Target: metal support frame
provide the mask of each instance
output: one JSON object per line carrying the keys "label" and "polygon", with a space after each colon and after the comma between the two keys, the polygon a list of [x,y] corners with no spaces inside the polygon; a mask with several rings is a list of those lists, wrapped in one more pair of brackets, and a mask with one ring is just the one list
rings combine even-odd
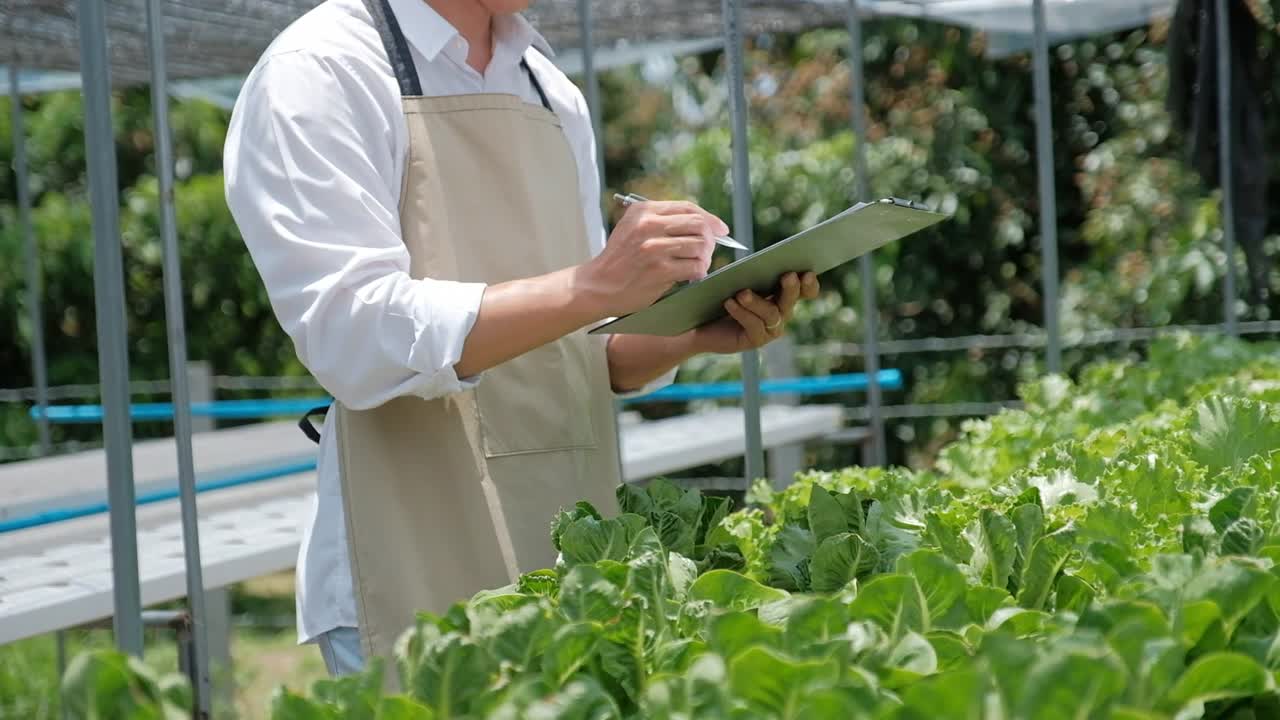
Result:
{"label": "metal support frame", "polygon": [[122,651],[141,658],[143,650],[143,635],[136,535],[136,511],[132,459],[128,359],[121,245],[119,231],[118,187],[113,129],[111,120],[109,70],[106,37],[105,4],[97,0],[78,0],[80,63],[85,109],[85,128],[89,186],[95,254],[94,281],[100,380],[104,410],[103,430],[106,449],[112,556],[115,642]]}
{"label": "metal support frame", "polygon": [[585,99],[587,103],[596,147],[597,171],[602,192],[605,186],[605,166],[602,131],[602,111],[598,78],[595,67],[592,11],[591,0],[579,0],[578,5],[579,23],[582,53],[582,68]]}
{"label": "metal support frame", "polygon": [[1234,191],[1232,173],[1232,118],[1230,109],[1232,89],[1232,71],[1230,55],[1230,16],[1226,0],[1215,0],[1218,96],[1219,183],[1222,195],[1221,206],[1225,268],[1223,289],[1224,299],[1224,322],[1227,335],[1238,336],[1238,329],[1235,254],[1236,246],[1234,212]]}
{"label": "metal support frame", "polygon": [[[868,252],[859,259],[860,283],[862,287],[862,309],[864,317],[864,367],[869,379],[867,405],[871,421],[871,440],[869,457],[874,465],[887,465],[887,454],[882,392],[877,377],[880,367],[880,358],[878,348],[878,306],[873,253]],[[855,136],[855,168],[857,201],[867,201],[870,193],[869,189],[866,148],[867,126],[865,111],[865,71],[864,67],[861,18],[857,0],[849,0],[847,22],[850,45],[850,59],[852,66],[851,111]]]}
{"label": "metal support frame", "polygon": [[[595,174],[600,180],[600,200],[604,200],[604,133],[600,127],[605,110],[600,105],[600,79],[595,72],[595,44],[591,14],[591,0],[577,0],[577,29],[579,29],[579,44],[582,48],[582,92],[586,97],[586,109],[591,119],[591,136],[595,137]],[[614,397],[613,406],[613,418],[614,428],[621,424],[622,402]],[[618,458],[618,477],[622,478],[622,454]],[[602,223],[607,222],[602,214]]]}
{"label": "metal support frame", "polygon": [[[39,251],[31,220],[32,205],[26,156],[26,138],[19,73],[19,62],[16,57],[11,59],[8,71],[14,173],[18,207],[18,225],[23,244],[28,313],[31,330],[32,369],[37,406],[42,411],[37,423],[39,455],[46,456],[52,453],[51,425],[45,413],[49,403],[49,387],[43,316],[43,292]],[[65,633],[60,630],[55,635],[57,672],[60,678],[66,670]],[[63,706],[62,715],[67,717],[67,709]]]}
{"label": "metal support frame", "polygon": [[[733,236],[749,249],[745,251],[737,251],[737,257],[742,258],[754,251],[752,202],[750,183],[747,115],[749,111],[746,101],[744,82],[744,43],[741,4],[740,0],[723,0],[723,7],[730,104],[732,146]],[[744,409],[746,446],[745,475],[748,485],[764,475],[765,470],[760,421],[760,371],[757,352],[753,350],[742,353],[742,369],[744,384]]]}
{"label": "metal support frame", "polygon": [[1047,338],[1046,363],[1048,372],[1056,373],[1061,371],[1061,341],[1059,323],[1059,292],[1056,193],[1054,171],[1054,149],[1052,137],[1051,90],[1049,71],[1049,51],[1044,4],[1044,0],[1033,0],[1034,41],[1033,46],[1033,73],[1036,127],[1036,151],[1038,168],[1044,321]]}
{"label": "metal support frame", "polygon": [[[18,200],[18,224],[24,248],[28,314],[31,327],[32,372],[36,390],[36,403],[43,411],[49,404],[47,367],[42,304],[42,283],[39,251],[31,221],[32,200],[30,194],[26,152],[26,140],[19,77],[19,63],[15,58],[8,66],[9,90],[12,114],[13,167]],[[52,446],[50,422],[42,417],[38,423],[38,439],[41,456],[50,454]]]}
{"label": "metal support frame", "polygon": [[175,437],[178,460],[180,502],[184,541],[187,600],[190,616],[190,634],[191,648],[189,663],[197,716],[209,717],[211,702],[208,647],[205,621],[207,616],[199,539],[197,504],[192,446],[192,425],[180,253],[178,245],[174,199],[174,162],[168,114],[167,78],[165,64],[164,19],[160,0],[146,0],[147,32],[151,81],[151,94],[156,152],[155,156],[163,261],[163,277]]}

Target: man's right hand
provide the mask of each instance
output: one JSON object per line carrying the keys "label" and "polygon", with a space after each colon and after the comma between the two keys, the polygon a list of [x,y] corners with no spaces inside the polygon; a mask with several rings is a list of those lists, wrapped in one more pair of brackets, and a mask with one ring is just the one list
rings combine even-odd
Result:
{"label": "man's right hand", "polygon": [[576,279],[580,289],[604,317],[617,317],[637,311],[652,304],[677,282],[701,280],[709,268],[716,236],[728,234],[729,229],[723,221],[694,204],[680,201],[650,201],[631,205],[615,228],[602,252],[579,268]]}

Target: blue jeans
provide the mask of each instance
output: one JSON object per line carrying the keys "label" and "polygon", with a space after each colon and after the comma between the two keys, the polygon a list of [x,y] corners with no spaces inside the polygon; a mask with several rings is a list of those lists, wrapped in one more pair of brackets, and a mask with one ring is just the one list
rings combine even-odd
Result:
{"label": "blue jeans", "polygon": [[339,627],[324,633],[318,637],[317,641],[327,669],[331,677],[336,677],[354,674],[363,671],[365,666],[359,632],[357,628],[347,627]]}

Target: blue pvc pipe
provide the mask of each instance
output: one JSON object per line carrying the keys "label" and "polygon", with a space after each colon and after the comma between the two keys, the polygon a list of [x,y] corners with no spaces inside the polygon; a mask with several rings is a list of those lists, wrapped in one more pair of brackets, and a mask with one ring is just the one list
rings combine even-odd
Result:
{"label": "blue pvc pipe", "polygon": [[[327,397],[289,400],[243,400],[193,404],[192,413],[224,418],[251,418],[302,413],[328,402]],[[869,379],[864,373],[765,380],[760,386],[761,394],[800,394],[813,395],[866,390]],[[197,483],[196,492],[209,492],[314,471],[316,460],[305,460],[241,472]],[[630,398],[624,402],[671,401],[736,397],[742,394],[743,386],[741,382],[675,384],[640,397]],[[45,511],[0,522],[0,534],[108,512],[107,502],[96,502],[73,507]],[[47,408],[50,421],[64,423],[101,421],[102,409],[99,405],[51,406]],[[172,418],[173,406],[166,403],[145,403],[132,405],[131,412],[134,420],[159,420]],[[885,369],[877,374],[878,384],[884,389],[901,389],[903,376],[897,369]],[[179,496],[177,487],[145,494],[136,500],[138,506],[171,500]],[[32,407],[31,416],[39,417],[40,407]]]}
{"label": "blue pvc pipe", "polygon": [[[235,487],[316,470],[316,460],[294,462],[231,475],[197,484],[196,492],[206,492]],[[108,512],[109,508],[107,502],[96,502],[72,507],[49,510],[0,521],[0,533],[21,530]],[[179,489],[175,487],[146,494],[137,498],[136,505],[140,506],[174,499],[179,496]]]}
{"label": "blue pvc pipe", "polygon": [[[192,403],[191,415],[227,419],[254,419],[279,416],[299,416],[314,408],[330,404],[328,396],[297,399],[256,399]],[[760,388],[762,394],[782,394],[815,395],[865,391],[869,385],[869,377],[861,372],[828,376],[787,378],[762,381]],[[625,403],[696,400],[740,397],[743,393],[743,382],[719,382],[715,383],[687,383],[670,385],[647,395],[624,399]],[[102,419],[102,405],[54,405],[43,409],[38,406],[30,408],[31,418],[39,420],[43,415],[51,422],[63,424],[78,423],[100,423]],[[169,403],[138,403],[131,406],[131,418],[136,421],[160,421],[173,419],[173,406]],[[896,369],[884,369],[877,373],[878,384],[882,389],[897,390],[903,387],[902,373]]]}
{"label": "blue pvc pipe", "polygon": [[[761,394],[784,394],[815,395],[862,391],[868,389],[869,377],[861,373],[839,375],[765,380],[761,382],[760,389]],[[743,394],[743,382],[721,382],[717,383],[695,383],[670,385],[648,394],[623,400],[628,403],[723,398],[737,397]],[[900,370],[886,369],[878,372],[876,377],[881,388],[894,390],[902,388],[902,376]]]}
{"label": "blue pvc pipe", "polygon": [[[192,403],[191,415],[227,419],[255,419],[267,417],[290,415],[300,415],[316,407],[326,405],[331,402],[330,398],[313,398],[273,400],[241,400]],[[44,413],[52,423],[97,423],[102,421],[102,405],[56,405],[47,407]],[[169,403],[136,403],[131,406],[131,418],[136,421],[150,421],[169,420],[173,418],[173,406]],[[35,419],[39,419],[42,415],[40,406],[31,407],[30,414]]]}

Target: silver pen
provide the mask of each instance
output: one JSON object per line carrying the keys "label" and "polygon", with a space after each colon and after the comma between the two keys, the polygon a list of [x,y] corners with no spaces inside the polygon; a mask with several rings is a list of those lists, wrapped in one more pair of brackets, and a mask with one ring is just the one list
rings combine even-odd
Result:
{"label": "silver pen", "polygon": [[[748,252],[748,248],[739,242],[727,236],[717,236],[715,239],[717,244],[731,248]],[[632,193],[628,193],[627,195],[615,194],[614,198],[626,206],[639,202],[648,202],[648,199]]]}

